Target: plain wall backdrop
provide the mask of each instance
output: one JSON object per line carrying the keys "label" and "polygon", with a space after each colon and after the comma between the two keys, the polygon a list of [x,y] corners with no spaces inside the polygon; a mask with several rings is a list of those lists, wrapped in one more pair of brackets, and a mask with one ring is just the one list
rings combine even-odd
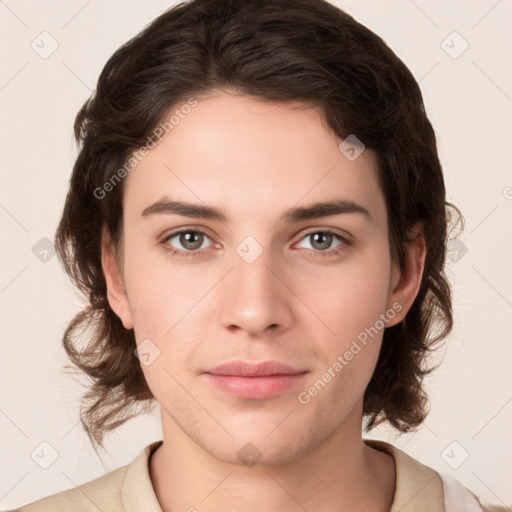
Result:
{"label": "plain wall backdrop", "polygon": [[[70,0],[8,0],[0,3],[1,64],[0,69],[0,230],[0,334],[0,509],[10,509],[90,480],[131,461],[146,444],[162,438],[158,404],[152,415],[138,416],[106,439],[109,454],[98,458],[79,423],[80,380],[61,371],[66,361],[61,340],[66,324],[82,306],[53,252],[52,240],[61,213],[76,152],[71,130],[76,112],[94,89],[98,75],[112,52],[175,2],[168,1]],[[427,111],[437,135],[449,199],[461,208],[467,226],[453,247],[448,265],[454,292],[455,328],[435,358],[443,363],[426,381],[432,409],[424,425],[414,434],[397,437],[390,428],[379,428],[364,436],[389,441],[438,471],[450,473],[484,500],[511,505],[512,415],[511,357],[512,353],[512,182],[511,163],[512,105],[511,46],[512,6],[511,0],[487,0],[431,2],[420,0],[342,0],[333,2],[382,37],[412,71],[422,90]]]}

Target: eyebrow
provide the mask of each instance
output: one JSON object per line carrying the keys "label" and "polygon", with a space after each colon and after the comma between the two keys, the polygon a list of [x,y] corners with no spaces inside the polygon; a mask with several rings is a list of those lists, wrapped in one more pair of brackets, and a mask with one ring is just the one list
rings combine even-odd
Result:
{"label": "eyebrow", "polygon": [[[355,213],[363,215],[367,220],[372,221],[372,217],[369,211],[365,207],[350,200],[344,199],[336,199],[325,202],[318,202],[306,206],[294,207],[283,212],[279,219],[279,222],[283,221],[288,223],[292,223],[306,220],[320,218],[334,215]],[[177,214],[183,216],[222,222],[224,223],[229,222],[228,216],[220,209],[216,207],[174,200],[162,199],[145,208],[142,213],[143,217],[151,216],[157,214]]]}

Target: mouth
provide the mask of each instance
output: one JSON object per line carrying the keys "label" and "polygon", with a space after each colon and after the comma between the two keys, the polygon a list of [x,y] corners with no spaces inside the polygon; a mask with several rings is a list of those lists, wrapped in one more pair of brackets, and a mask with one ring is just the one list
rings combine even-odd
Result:
{"label": "mouth", "polygon": [[264,399],[276,396],[298,385],[309,371],[296,368],[286,364],[275,361],[266,361],[258,364],[250,363],[239,360],[226,363],[204,372],[205,377],[209,383],[226,393],[239,398],[254,399]]}

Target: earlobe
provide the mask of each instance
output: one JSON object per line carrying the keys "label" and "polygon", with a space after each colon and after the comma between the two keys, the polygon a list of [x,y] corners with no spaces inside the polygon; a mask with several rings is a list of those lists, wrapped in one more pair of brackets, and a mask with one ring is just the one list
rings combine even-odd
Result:
{"label": "earlobe", "polygon": [[102,269],[105,277],[107,288],[107,298],[110,306],[122,322],[123,326],[127,329],[133,329],[133,322],[128,300],[123,280],[117,259],[114,250],[110,235],[106,229],[102,231],[101,250],[101,259]]}
{"label": "earlobe", "polygon": [[395,266],[392,281],[392,292],[389,298],[389,302],[388,307],[392,307],[397,304],[401,305],[400,313],[396,315],[392,321],[387,324],[387,328],[400,322],[406,315],[414,301],[421,285],[426,255],[426,244],[422,230],[422,226],[419,224],[413,228],[412,241],[407,244],[405,250],[405,260],[403,270]]}

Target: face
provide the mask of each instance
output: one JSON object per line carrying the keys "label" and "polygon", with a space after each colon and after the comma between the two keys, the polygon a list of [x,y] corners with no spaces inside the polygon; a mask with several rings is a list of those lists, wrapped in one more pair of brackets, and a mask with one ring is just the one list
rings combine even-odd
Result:
{"label": "face", "polygon": [[[324,125],[318,111],[294,105],[274,104],[218,91],[199,101],[124,179],[123,264],[116,278],[116,263],[103,253],[110,304],[128,329],[133,328],[143,356],[141,366],[151,390],[162,407],[164,426],[179,429],[217,459],[237,463],[250,442],[263,464],[285,462],[314,449],[333,434],[342,430],[361,435],[362,398],[377,361],[384,326],[394,325],[403,318],[419,286],[418,275],[401,273],[391,261],[384,196],[378,185],[375,155],[368,148],[355,160],[339,149],[340,139]],[[214,367],[237,359],[250,363],[276,361],[293,367],[297,375],[257,377],[211,376]],[[191,208],[177,207],[178,202],[215,210],[217,215],[202,216]],[[310,209],[313,204],[335,202],[338,207]]]}

